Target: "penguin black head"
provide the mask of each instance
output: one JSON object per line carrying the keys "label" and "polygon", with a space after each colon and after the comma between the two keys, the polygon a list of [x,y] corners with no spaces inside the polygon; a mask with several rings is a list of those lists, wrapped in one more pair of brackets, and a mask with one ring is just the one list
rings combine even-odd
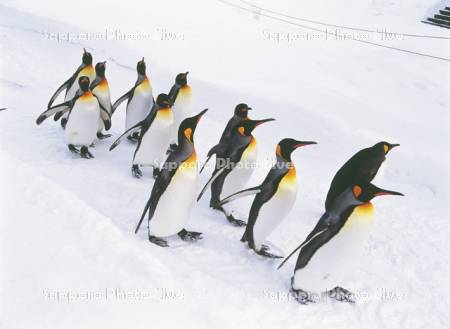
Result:
{"label": "penguin black head", "polygon": [[239,117],[242,118],[247,118],[248,116],[248,111],[251,110],[252,110],[248,105],[244,103],[240,103],[235,107],[234,114]]}
{"label": "penguin black head", "polygon": [[184,137],[192,143],[194,142],[194,133],[196,129],[198,123],[202,117],[208,110],[207,108],[196,115],[185,119],[182,121],[179,127],[178,134],[179,144],[183,143],[181,142]]}
{"label": "penguin black head", "polygon": [[176,77],[175,82],[182,87],[186,85],[187,83],[187,76],[189,73],[190,72],[187,72],[183,73],[179,73]]}
{"label": "penguin black head", "polygon": [[138,74],[145,75],[146,73],[146,65],[144,60],[144,56],[142,59],[142,60],[137,63],[137,70]]}
{"label": "penguin black head", "polygon": [[276,154],[289,161],[291,160],[291,153],[296,149],[303,146],[317,144],[316,142],[312,141],[300,141],[290,138],[285,138],[279,142],[276,148]]}
{"label": "penguin black head", "polygon": [[358,201],[362,203],[366,203],[370,201],[374,198],[378,196],[387,195],[392,195],[405,196],[401,193],[382,189],[370,183],[363,183],[361,184],[356,184],[352,186],[352,191],[354,196]]}
{"label": "penguin black head", "polygon": [[102,78],[106,77],[105,76],[105,67],[106,61],[102,62],[98,62],[95,66],[96,75]]}
{"label": "penguin black head", "polygon": [[171,104],[169,96],[166,94],[162,93],[158,95],[156,101],[157,105],[161,108],[166,108],[171,107]]}
{"label": "penguin black head", "polygon": [[89,90],[89,86],[90,82],[89,78],[86,76],[81,76],[78,81],[80,88],[83,92],[85,92]]}
{"label": "penguin black head", "polygon": [[375,148],[378,152],[378,150],[383,153],[382,154],[386,155],[387,153],[395,147],[400,146],[400,144],[391,144],[387,142],[383,141],[374,145],[373,148]]}
{"label": "penguin black head", "polygon": [[270,118],[269,119],[257,120],[245,120],[236,125],[234,129],[236,131],[241,135],[246,136],[250,136],[253,130],[258,126],[266,122],[274,121],[276,119]]}
{"label": "penguin black head", "polygon": [[83,64],[88,65],[92,65],[93,60],[92,57],[91,53],[87,52],[85,48],[84,47],[84,52],[82,58],[82,60]]}

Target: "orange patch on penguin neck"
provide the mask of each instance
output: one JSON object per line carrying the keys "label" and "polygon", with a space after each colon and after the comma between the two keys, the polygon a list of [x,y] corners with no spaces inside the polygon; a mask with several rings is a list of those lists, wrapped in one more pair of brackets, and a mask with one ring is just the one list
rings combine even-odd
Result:
{"label": "orange patch on penguin neck", "polygon": [[179,169],[183,171],[192,171],[197,170],[197,158],[195,150],[194,150],[189,157],[185,161],[180,164],[180,168]]}
{"label": "orange patch on penguin neck", "polygon": [[173,115],[171,107],[166,107],[168,108],[163,108],[159,109],[157,113],[157,117],[162,119],[165,120],[169,120],[173,119]]}
{"label": "orange patch on penguin neck", "polygon": [[93,96],[92,92],[88,90],[89,91],[84,92],[80,97],[80,99],[84,101],[89,99],[89,98],[93,97]]}
{"label": "orange patch on penguin neck", "polygon": [[368,203],[365,203],[356,207],[355,210],[357,215],[362,216],[369,216],[373,215],[374,211],[374,208],[372,203],[370,202],[366,202]]}

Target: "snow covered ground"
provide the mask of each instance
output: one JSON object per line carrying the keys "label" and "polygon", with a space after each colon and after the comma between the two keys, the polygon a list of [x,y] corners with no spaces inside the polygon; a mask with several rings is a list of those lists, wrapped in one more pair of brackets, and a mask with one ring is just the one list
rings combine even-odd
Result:
{"label": "snow covered ground", "polygon": [[[0,112],[0,226],[0,328],[204,328],[297,328],[444,328],[450,325],[449,219],[449,63],[341,40],[305,40],[301,29],[233,8],[217,1],[132,1],[113,4],[106,0],[66,2],[4,0],[0,6],[0,106],[9,110]],[[374,200],[377,213],[375,228],[360,269],[349,276],[346,287],[358,295],[355,306],[326,300],[303,308],[287,296],[294,260],[277,272],[278,262],[257,257],[239,242],[243,229],[229,226],[221,215],[208,209],[206,197],[194,209],[188,228],[204,232],[204,239],[194,245],[171,240],[173,247],[164,249],[148,243],[144,229],[135,237],[133,230],[151,190],[150,171],[139,181],[129,175],[133,146],[125,142],[112,152],[107,151],[113,139],[98,142],[93,150],[96,158],[88,161],[72,157],[64,144],[62,129],[50,120],[38,127],[34,120],[44,109],[52,93],[79,64],[83,46],[92,52],[95,61],[107,60],[107,76],[115,100],[135,82],[135,62],[145,55],[155,93],[168,92],[176,73],[189,70],[197,109],[210,108],[196,133],[196,148],[201,159],[218,136],[236,104],[244,101],[255,109],[251,115],[256,118],[274,117],[278,120],[255,130],[261,162],[273,156],[275,144],[284,136],[317,141],[319,145],[297,151],[293,157],[298,169],[300,190],[294,210],[269,240],[286,254],[305,238],[321,214],[327,189],[336,170],[357,150],[383,140],[402,144],[388,156],[388,166],[379,186],[403,192],[407,197]],[[431,1],[371,0],[329,1],[277,1],[254,1],[260,6],[297,16],[341,24],[408,33],[449,36],[449,31],[418,23],[426,11],[435,4]],[[402,38],[371,41],[450,58],[450,40]],[[112,117],[114,138],[124,131],[124,108]],[[257,183],[264,177],[268,168],[258,168],[249,186]],[[239,202],[240,213],[246,216],[251,198]],[[299,35],[296,41],[274,40],[271,36]],[[118,40],[116,34],[130,33],[126,40]],[[70,32],[71,41],[57,40],[63,38]],[[208,173],[201,176],[201,184],[208,178]]]}

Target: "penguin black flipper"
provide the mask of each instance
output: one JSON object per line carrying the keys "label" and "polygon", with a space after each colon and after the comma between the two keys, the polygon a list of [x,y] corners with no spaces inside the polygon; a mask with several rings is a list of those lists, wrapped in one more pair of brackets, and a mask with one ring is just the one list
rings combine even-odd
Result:
{"label": "penguin black flipper", "polygon": [[287,171],[283,169],[276,168],[272,168],[269,172],[264,181],[259,188],[260,192],[256,196],[250,210],[248,221],[245,231],[241,239],[241,242],[248,242],[249,246],[254,250],[253,229],[255,224],[262,206],[271,199],[276,192],[279,184]]}
{"label": "penguin black flipper", "polygon": [[[279,270],[300,248],[301,252],[296,265],[296,269],[306,266],[309,261],[314,254],[320,247],[326,243],[333,237],[337,234],[343,225],[343,223],[339,223],[339,217],[331,216],[327,211],[319,220],[315,227],[312,231],[303,242],[288,255],[278,267]],[[306,251],[302,254],[304,246]]]}
{"label": "penguin black flipper", "polygon": [[219,156],[225,152],[227,147],[225,144],[221,143],[219,143],[210,149],[207,154],[207,158],[205,162],[200,170],[200,174],[203,171],[206,165],[215,153],[217,157],[218,156]]}
{"label": "penguin black flipper", "polygon": [[207,189],[218,176],[223,173],[226,168],[227,167],[222,167],[224,168],[216,169],[215,171],[212,175],[210,179],[207,182],[201,191],[197,198],[197,202],[199,201]]}
{"label": "penguin black flipper", "polygon": [[121,141],[127,137],[129,135],[135,132],[137,132],[141,130],[144,126],[145,124],[145,120],[143,120],[127,130],[112,144],[109,150],[110,151],[112,151],[117,145],[121,143]]}
{"label": "penguin black flipper", "polygon": [[111,116],[107,110],[104,107],[99,100],[97,96],[94,95],[95,98],[96,96],[100,109],[100,117],[104,124],[106,132],[107,131],[111,128]]}
{"label": "penguin black flipper", "polygon": [[61,92],[65,90],[69,90],[75,81],[79,73],[85,66],[86,65],[80,65],[73,75],[60,86],[55,92],[50,99],[47,108],[53,107],[52,106],[53,102],[54,102]]}
{"label": "penguin black flipper", "polygon": [[133,88],[128,91],[128,92],[123,95],[117,100],[116,101],[112,106],[111,115],[114,114],[114,113],[119,105],[126,100],[129,102],[133,95],[134,94],[135,86]]}
{"label": "penguin black flipper", "polygon": [[220,201],[218,205],[221,206],[222,206],[230,202],[243,197],[252,195],[257,194],[261,192],[261,186],[257,186],[255,187],[254,187],[242,190],[231,195],[227,197]]}
{"label": "penguin black flipper", "polygon": [[166,161],[157,177],[153,186],[151,194],[149,199],[147,202],[138,224],[135,230],[135,234],[137,233],[148,210],[149,213],[149,222],[153,216],[160,198],[167,188],[181,163],[186,160],[187,156],[179,153],[174,152],[169,155]]}
{"label": "penguin black flipper", "polygon": [[76,95],[73,99],[49,108],[45,111],[37,118],[36,123],[38,125],[39,125],[45,120],[52,115],[61,113],[61,115],[68,111],[70,111],[73,105],[79,96],[80,95]]}

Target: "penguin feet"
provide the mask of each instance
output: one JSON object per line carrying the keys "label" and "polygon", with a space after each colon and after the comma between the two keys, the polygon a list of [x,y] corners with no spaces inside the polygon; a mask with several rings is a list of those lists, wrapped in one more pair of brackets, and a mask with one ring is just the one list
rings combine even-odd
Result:
{"label": "penguin feet", "polygon": [[199,240],[203,238],[201,235],[203,234],[199,232],[189,231],[182,229],[178,234],[178,235],[182,240],[187,241],[195,241]]}
{"label": "penguin feet", "polygon": [[127,137],[128,140],[134,143],[137,142],[138,142],[139,138],[139,132],[134,132],[134,133],[128,136]]}
{"label": "penguin feet", "polygon": [[270,248],[266,245],[263,244],[260,249],[261,250],[255,250],[256,254],[257,254],[264,257],[277,259],[282,258],[283,258],[283,256],[279,256],[271,253],[269,252]]}
{"label": "penguin feet", "polygon": [[139,167],[139,165],[135,164],[133,164],[131,169],[132,175],[136,178],[141,178],[143,174]]}
{"label": "penguin feet", "polygon": [[160,173],[162,171],[159,169],[154,167],[153,170],[153,178],[156,179]]}
{"label": "penguin feet", "polygon": [[294,278],[292,276],[291,281],[291,289],[290,291],[295,298],[300,304],[305,305],[316,302],[311,294],[301,289],[297,289],[293,288],[293,280]]}
{"label": "penguin feet", "polygon": [[329,291],[327,291],[328,296],[339,301],[351,303],[355,303],[354,295],[350,291],[345,289],[341,287],[335,287],[335,288]]}
{"label": "penguin feet", "polygon": [[217,203],[210,202],[210,207],[223,213],[228,221],[233,225],[236,226],[240,227],[248,225],[247,224],[245,221],[244,221],[236,219],[231,213],[229,215],[227,212],[223,207],[216,204]]}
{"label": "penguin feet", "polygon": [[82,158],[89,159],[94,158],[93,154],[88,150],[88,147],[84,146],[82,146],[80,150],[80,155]]}
{"label": "penguin feet", "polygon": [[169,247],[168,243],[164,239],[149,235],[149,240],[150,242],[155,244],[161,247]]}
{"label": "penguin feet", "polygon": [[79,150],[72,144],[70,144],[69,143],[68,148],[72,153],[79,154]]}
{"label": "penguin feet", "polygon": [[111,134],[104,134],[101,132],[97,132],[97,138],[101,140],[104,139],[108,138],[112,136]]}
{"label": "penguin feet", "polygon": [[235,218],[232,214],[225,214],[227,219],[232,225],[240,227],[246,226],[247,224],[246,222]]}
{"label": "penguin feet", "polygon": [[291,288],[291,292],[295,298],[299,303],[303,305],[307,305],[311,303],[315,303],[316,302],[308,292],[304,291],[305,290]]}
{"label": "penguin feet", "polygon": [[177,147],[177,144],[175,143],[174,143],[170,144],[170,145],[167,151],[166,150],[166,155],[168,155],[175,151]]}
{"label": "penguin feet", "polygon": [[62,118],[60,122],[62,128],[65,129],[67,122],[67,118]]}

